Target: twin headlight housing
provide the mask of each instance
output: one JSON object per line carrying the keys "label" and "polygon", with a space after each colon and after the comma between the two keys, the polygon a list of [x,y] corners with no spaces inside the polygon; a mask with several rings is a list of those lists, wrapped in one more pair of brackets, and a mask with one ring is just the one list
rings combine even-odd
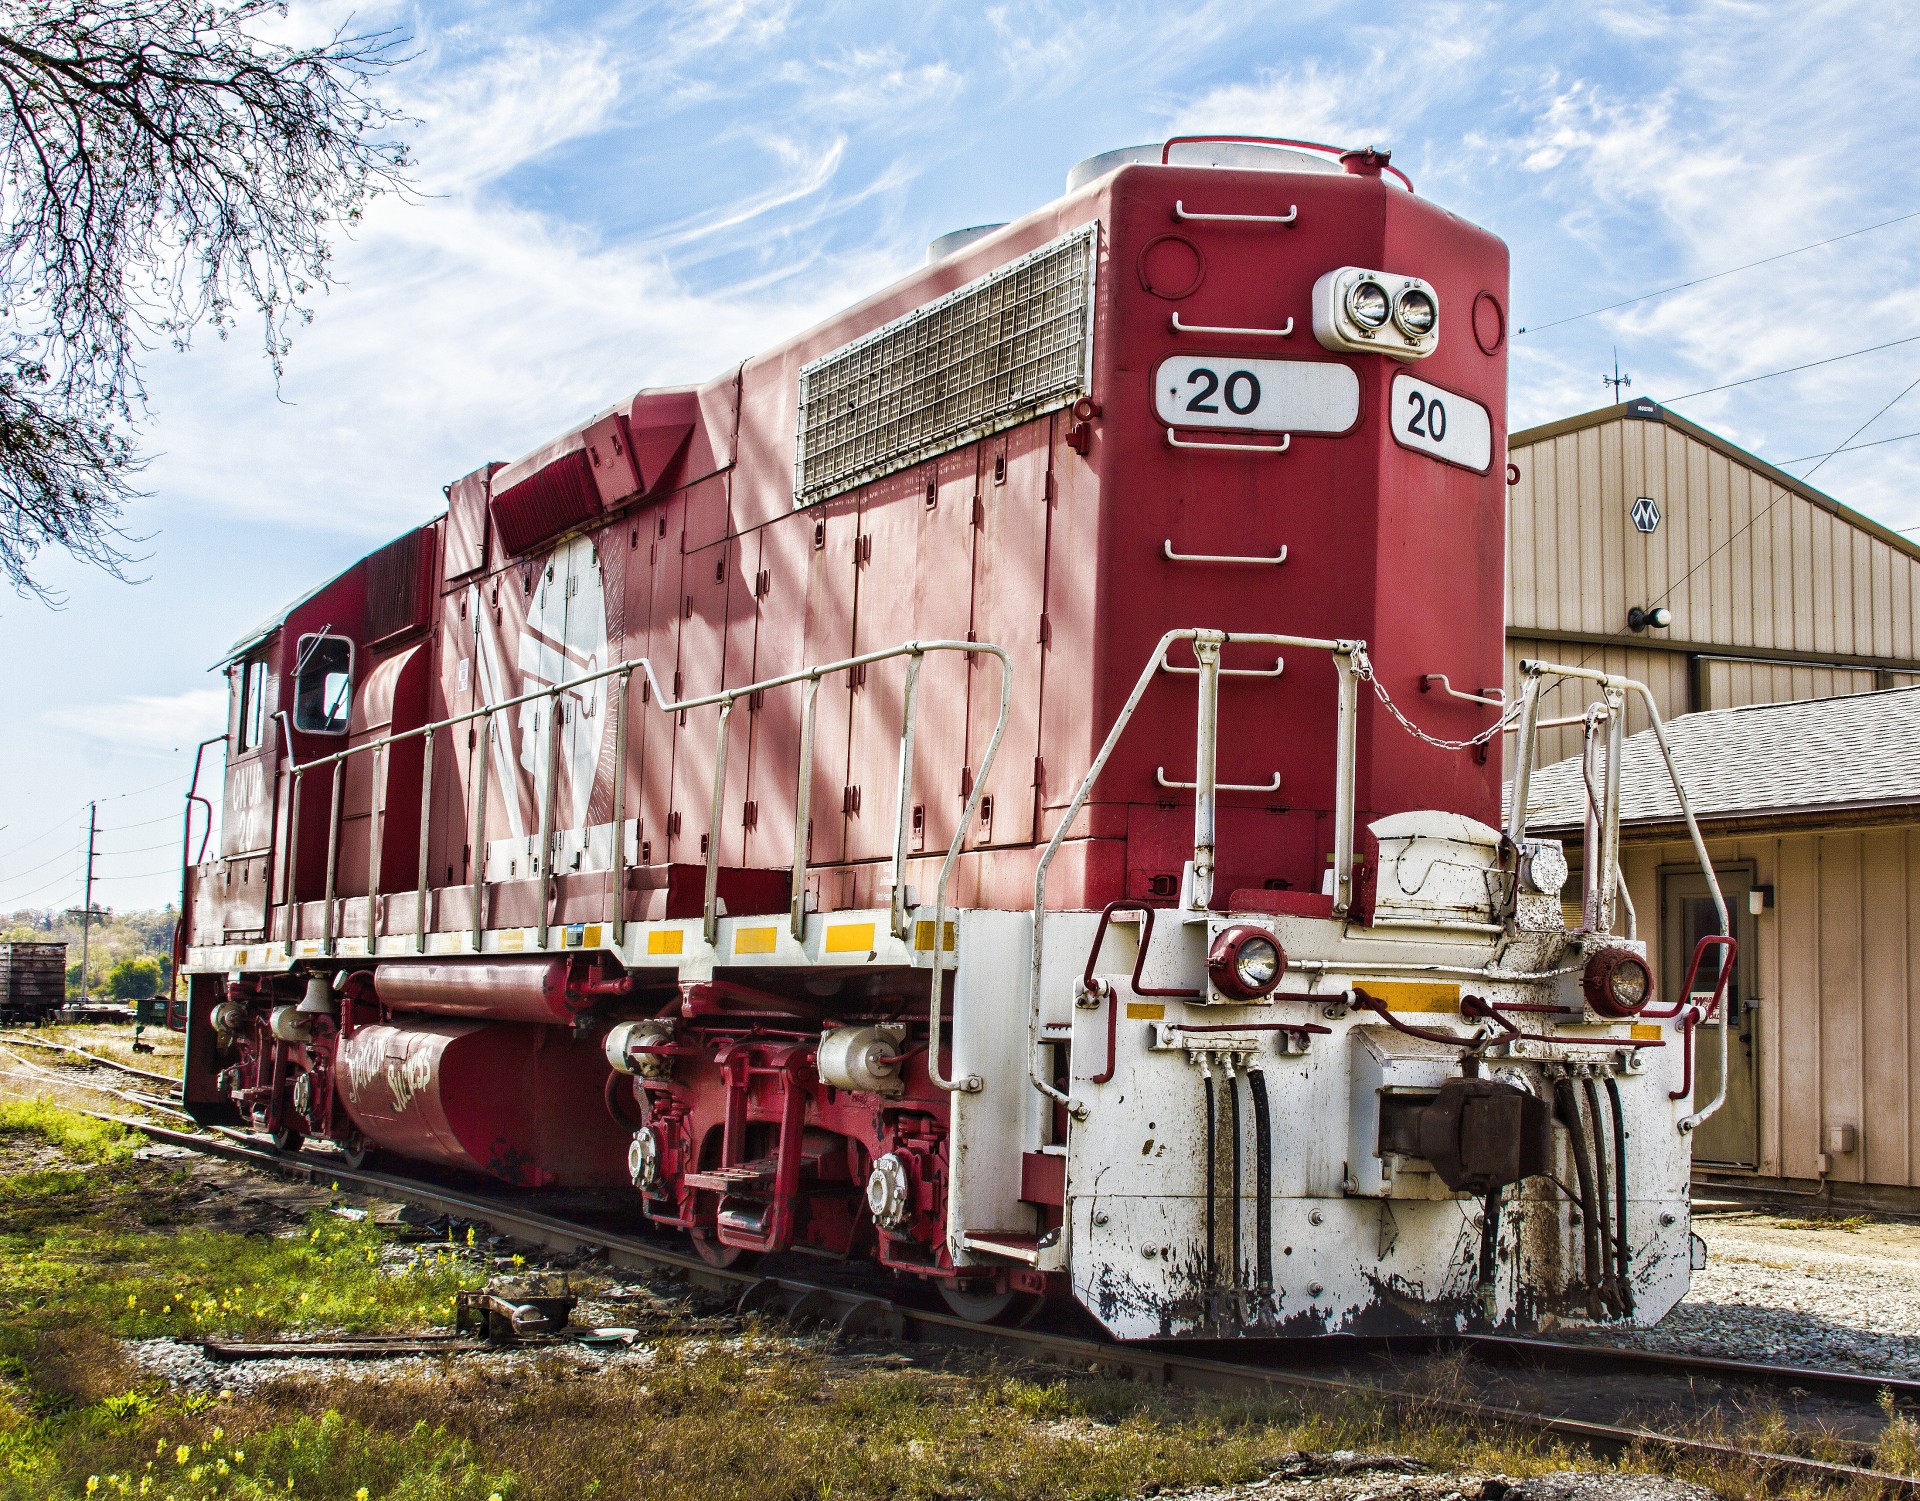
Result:
{"label": "twin headlight housing", "polygon": [[1326,273],[1315,284],[1312,297],[1314,333],[1323,347],[1340,352],[1381,353],[1407,362],[1431,356],[1438,344],[1438,297],[1432,285],[1419,278],[1349,266]]}

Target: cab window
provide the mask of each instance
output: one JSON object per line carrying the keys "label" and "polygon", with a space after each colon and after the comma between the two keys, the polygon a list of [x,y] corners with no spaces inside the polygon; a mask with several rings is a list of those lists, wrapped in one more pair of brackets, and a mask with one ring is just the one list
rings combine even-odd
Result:
{"label": "cab window", "polygon": [[237,749],[242,752],[258,748],[265,739],[267,667],[265,659],[253,659],[242,664],[239,671],[240,704]]}
{"label": "cab window", "polygon": [[295,680],[294,728],[303,732],[336,735],[347,733],[350,721],[353,656],[353,644],[348,638],[329,635],[307,635],[299,639]]}

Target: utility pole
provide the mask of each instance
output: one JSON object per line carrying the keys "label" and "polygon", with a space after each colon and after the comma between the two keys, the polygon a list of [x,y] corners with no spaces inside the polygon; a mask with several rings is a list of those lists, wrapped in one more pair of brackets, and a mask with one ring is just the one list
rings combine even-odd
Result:
{"label": "utility pole", "polygon": [[86,872],[82,916],[82,965],[79,1000],[83,1003],[88,999],[88,978],[90,927],[93,913],[92,890],[95,855],[97,803],[90,802]]}

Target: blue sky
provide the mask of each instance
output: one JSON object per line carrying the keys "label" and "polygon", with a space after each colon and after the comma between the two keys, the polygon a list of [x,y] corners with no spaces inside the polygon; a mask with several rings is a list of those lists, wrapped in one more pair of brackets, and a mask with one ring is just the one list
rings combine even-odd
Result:
{"label": "blue sky", "polygon": [[[410,30],[417,54],[387,90],[413,116],[422,200],[380,205],[337,257],[344,285],[319,304],[278,389],[246,333],[151,357],[150,498],[131,519],[147,556],[131,586],[48,557],[42,573],[68,596],[65,610],[0,598],[11,706],[0,771],[0,910],[76,901],[85,801],[101,797],[102,900],[116,907],[159,905],[177,888],[177,816],[193,742],[222,726],[224,696],[207,669],[246,627],[442,504],[441,485],[490,458],[511,459],[638,387],[700,379],[911,270],[938,232],[1017,216],[1056,195],[1071,164],[1102,149],[1203,129],[1388,145],[1423,194],[1502,235],[1513,249],[1515,323],[1532,326],[1920,210],[1914,147],[1920,38],[1897,7],[1859,3],[1533,6],[1138,3],[961,5],[690,0],[677,4],[295,5],[287,29],[312,36],[344,17]],[[1664,399],[1920,333],[1919,217],[1686,291],[1516,338],[1511,413],[1516,427],[1599,406],[1615,348],[1637,394]],[[1831,450],[1920,374],[1919,342],[1679,402],[1677,409],[1777,463]],[[1828,460],[1814,482],[1890,526],[1920,526],[1920,436]],[[1861,442],[1920,431],[1919,390],[1861,434]]]}

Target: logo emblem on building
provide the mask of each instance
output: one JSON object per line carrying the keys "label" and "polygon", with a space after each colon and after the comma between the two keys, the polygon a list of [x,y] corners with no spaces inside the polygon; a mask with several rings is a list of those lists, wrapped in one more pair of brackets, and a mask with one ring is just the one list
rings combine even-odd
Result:
{"label": "logo emblem on building", "polygon": [[1657,528],[1661,519],[1661,513],[1657,501],[1651,497],[1641,496],[1634,501],[1631,512],[1632,521],[1637,530],[1644,534],[1652,534]]}

